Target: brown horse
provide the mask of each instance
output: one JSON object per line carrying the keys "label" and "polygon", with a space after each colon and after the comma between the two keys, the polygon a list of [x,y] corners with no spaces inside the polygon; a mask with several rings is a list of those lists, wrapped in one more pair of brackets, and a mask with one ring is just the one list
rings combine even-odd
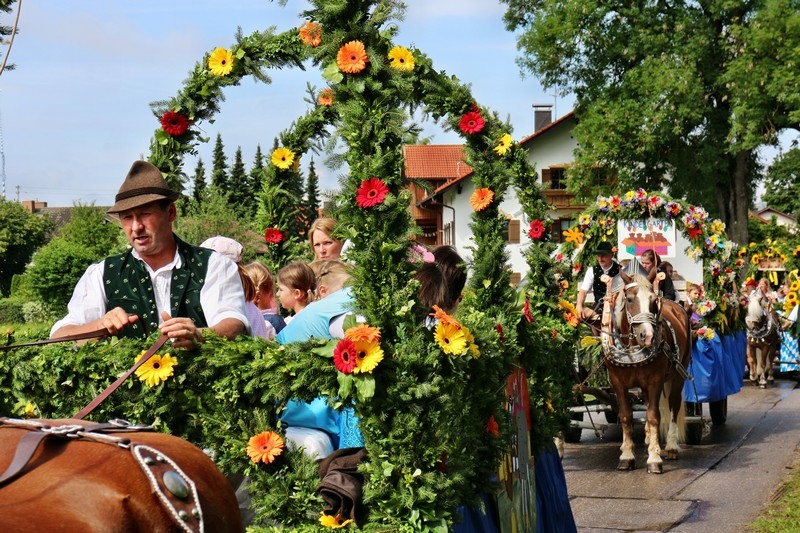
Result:
{"label": "brown horse", "polygon": [[0,482],[0,530],[19,532],[57,531],[106,532],[243,532],[236,496],[226,478],[204,452],[181,438],[150,431],[118,431],[114,427],[125,423],[94,424],[80,420],[24,420],[0,419],[0,479],[8,478]]}
{"label": "brown horse", "polygon": [[[632,404],[628,399],[628,391],[637,387],[641,389],[646,408],[645,441],[648,445],[647,469],[649,473],[662,473],[663,469],[659,436],[659,429],[666,435],[665,458],[678,459],[678,443],[685,434],[685,413],[683,399],[683,385],[691,356],[690,321],[683,307],[673,301],[660,298],[647,278],[637,274],[631,283],[626,284],[622,297],[617,303],[615,321],[618,328],[616,334],[606,335],[605,339],[617,339],[604,344],[604,363],[608,370],[609,379],[618,401],[619,419],[624,431],[618,470],[630,470],[635,468]],[[662,418],[662,413],[670,415]]]}
{"label": "brown horse", "polygon": [[774,311],[765,309],[762,304],[764,297],[757,291],[749,295],[747,313],[745,320],[748,340],[747,351],[747,361],[751,381],[758,382],[759,387],[765,388],[767,384],[774,382],[773,369],[773,361],[779,349],[781,343],[780,328],[780,319]]}

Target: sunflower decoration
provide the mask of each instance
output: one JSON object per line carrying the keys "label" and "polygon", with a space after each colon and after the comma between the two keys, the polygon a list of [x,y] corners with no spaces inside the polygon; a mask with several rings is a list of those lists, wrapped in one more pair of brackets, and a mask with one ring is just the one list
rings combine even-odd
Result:
{"label": "sunflower decoration", "polygon": [[281,169],[289,169],[293,164],[295,160],[295,154],[290,149],[283,147],[279,147],[272,152],[271,159],[272,164]]}
{"label": "sunflower decoration", "polygon": [[435,329],[434,339],[441,349],[447,354],[456,356],[461,355],[467,346],[467,340],[463,330],[459,324],[450,324],[438,322]]}
{"label": "sunflower decoration", "polygon": [[[167,355],[153,354],[149,359],[136,369],[135,375],[149,387],[154,387],[165,381],[174,374],[174,367],[177,366],[177,358]],[[136,360],[138,361],[145,356],[146,351],[142,351]]]}
{"label": "sunflower decoration", "polygon": [[216,76],[225,76],[231,73],[234,63],[234,58],[231,51],[222,47],[218,47],[213,51],[208,60],[208,67],[211,73]]}
{"label": "sunflower decoration", "polygon": [[400,71],[407,72],[412,71],[415,66],[415,60],[412,52],[407,48],[400,46],[396,46],[389,52],[388,57],[390,60],[390,67]]}
{"label": "sunflower decoration", "polygon": [[498,145],[493,148],[493,149],[498,155],[503,156],[510,150],[513,144],[513,140],[511,135],[508,133],[504,133],[501,137]]}
{"label": "sunflower decoration", "polygon": [[352,519],[346,519],[340,515],[329,515],[322,512],[319,521],[322,526],[333,529],[338,529],[343,528],[354,522]]}
{"label": "sunflower decoration", "polygon": [[277,433],[273,431],[264,431],[250,438],[245,451],[253,463],[259,463],[270,464],[274,462],[277,457],[281,455],[284,449],[285,445],[284,439]]}
{"label": "sunflower decoration", "polygon": [[[381,332],[378,328],[363,324],[346,329],[344,339],[338,343],[334,353],[334,362],[339,370],[346,374],[343,369],[349,368],[351,373],[357,374],[362,373],[371,373],[384,358],[384,353],[380,345]],[[340,362],[336,362],[338,349]]]}

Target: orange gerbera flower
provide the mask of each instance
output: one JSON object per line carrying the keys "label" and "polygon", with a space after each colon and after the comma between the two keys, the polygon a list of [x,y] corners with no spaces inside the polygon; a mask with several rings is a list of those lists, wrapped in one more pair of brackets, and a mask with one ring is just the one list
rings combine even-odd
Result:
{"label": "orange gerbera flower", "polygon": [[381,333],[378,328],[364,324],[360,324],[350,328],[345,333],[345,338],[349,339],[354,342],[374,342],[379,341],[381,337]]}
{"label": "orange gerbera flower", "polygon": [[285,445],[283,438],[273,431],[265,431],[250,438],[246,450],[247,454],[254,463],[263,462],[268,465],[273,462],[277,456],[281,455]]}
{"label": "orange gerbera flower", "polygon": [[311,21],[307,21],[299,31],[299,36],[304,45],[315,47],[319,46],[321,43],[322,28],[317,22]]}
{"label": "orange gerbera flower", "polygon": [[367,56],[364,44],[361,41],[355,40],[347,43],[340,48],[337,54],[337,66],[343,72],[351,74],[356,74],[364,70],[366,64],[369,60]]}
{"label": "orange gerbera flower", "polygon": [[334,92],[332,88],[328,87],[321,90],[318,97],[318,103],[323,106],[332,106],[334,98]]}
{"label": "orange gerbera flower", "polygon": [[487,207],[491,204],[494,196],[494,194],[492,190],[488,188],[482,188],[477,190],[470,196],[470,204],[475,211],[481,211]]}
{"label": "orange gerbera flower", "polygon": [[434,316],[438,322],[443,323],[449,325],[456,325],[460,328],[460,323],[453,317],[447,313],[438,306],[434,304],[433,309],[434,313],[431,313],[431,316]]}

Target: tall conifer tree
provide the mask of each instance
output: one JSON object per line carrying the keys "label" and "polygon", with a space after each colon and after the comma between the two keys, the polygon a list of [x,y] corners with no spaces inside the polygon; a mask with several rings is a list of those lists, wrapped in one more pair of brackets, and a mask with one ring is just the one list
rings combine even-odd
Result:
{"label": "tall conifer tree", "polygon": [[221,138],[221,134],[218,133],[213,153],[212,169],[211,176],[211,185],[223,193],[228,192],[228,176],[227,169],[228,169],[227,160],[224,151],[224,146]]}
{"label": "tall conifer tree", "polygon": [[201,205],[207,193],[207,186],[205,176],[205,170],[202,158],[198,158],[193,180],[193,184],[192,199],[197,205]]}

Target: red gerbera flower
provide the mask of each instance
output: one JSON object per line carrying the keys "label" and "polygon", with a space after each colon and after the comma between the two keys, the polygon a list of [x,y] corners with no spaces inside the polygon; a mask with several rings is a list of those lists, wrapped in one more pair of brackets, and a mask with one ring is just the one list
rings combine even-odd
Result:
{"label": "red gerbera flower", "polygon": [[466,134],[474,134],[479,132],[484,128],[485,122],[479,111],[474,110],[463,115],[460,121],[459,126],[462,132]]}
{"label": "red gerbera flower", "polygon": [[486,428],[486,432],[492,435],[497,438],[499,435],[499,426],[493,415],[491,415],[487,423]]}
{"label": "red gerbera flower", "polygon": [[686,231],[690,238],[694,239],[697,238],[702,235],[702,229],[699,227],[695,227],[693,228],[686,228]]}
{"label": "red gerbera flower", "polygon": [[190,123],[187,117],[173,111],[166,111],[161,118],[162,129],[168,134],[172,136],[179,136],[186,132],[190,125]]}
{"label": "red gerbera flower", "polygon": [[529,299],[526,299],[524,304],[523,311],[524,316],[526,319],[528,323],[532,323],[533,318],[530,309]]}
{"label": "red gerbera flower", "polygon": [[374,177],[367,180],[362,181],[361,185],[357,191],[356,201],[359,207],[366,208],[372,207],[383,202],[389,192],[388,188],[384,182],[377,178]]}
{"label": "red gerbera flower", "polygon": [[265,239],[267,243],[272,244],[278,244],[282,242],[284,237],[283,233],[280,229],[274,228],[269,228],[265,230]]}
{"label": "red gerbera flower", "polygon": [[334,364],[339,371],[345,374],[352,374],[357,364],[357,357],[355,344],[349,339],[345,338],[338,342],[333,353]]}
{"label": "red gerbera flower", "polygon": [[537,239],[537,240],[541,239],[544,233],[544,226],[542,222],[538,220],[534,220],[530,223],[529,236],[533,239]]}

